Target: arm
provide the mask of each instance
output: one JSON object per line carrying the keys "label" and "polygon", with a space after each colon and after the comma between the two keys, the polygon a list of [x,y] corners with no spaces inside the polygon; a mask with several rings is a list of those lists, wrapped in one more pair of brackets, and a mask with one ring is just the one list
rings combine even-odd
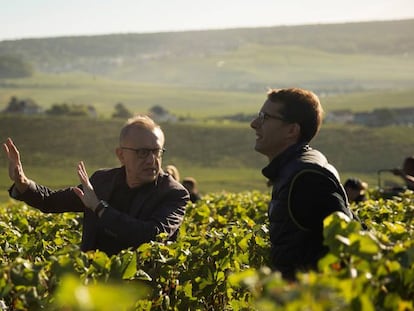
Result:
{"label": "arm", "polygon": [[136,247],[151,240],[155,240],[156,235],[163,232],[167,233],[169,239],[174,237],[183,220],[185,212],[185,208],[189,198],[187,191],[183,189],[172,188],[166,193],[162,197],[153,207],[151,215],[145,219],[138,219],[119,211],[112,207],[108,207],[102,214],[99,221],[106,229],[110,231],[112,235],[120,240],[127,247]]}
{"label": "arm", "polygon": [[323,219],[330,214],[334,212],[342,209],[342,205],[346,206],[346,202],[337,191],[335,182],[320,173],[307,171],[299,174],[296,179],[292,180],[292,184],[288,190],[290,193],[288,201],[288,212],[293,224],[285,226],[283,252],[278,252],[277,255],[278,266],[276,268],[281,271],[284,278],[293,278],[294,274],[297,269],[303,269],[316,268],[318,260],[327,252],[327,248],[323,244]]}
{"label": "arm", "polygon": [[347,204],[339,192],[334,181],[321,173],[317,172],[309,171],[301,174],[295,179],[292,185],[291,193],[290,212],[292,217],[302,226],[307,229],[322,229],[324,218],[337,211],[342,211],[347,209]]}
{"label": "arm", "polygon": [[408,175],[407,173],[404,178],[408,188],[412,190],[414,190],[414,176]]}
{"label": "arm", "polygon": [[68,188],[56,191],[50,189],[50,188],[36,184],[35,182],[26,177],[21,161],[20,154],[18,149],[9,137],[3,145],[4,150],[8,159],[9,177],[14,183],[9,191],[11,197],[25,202],[31,206],[36,208],[44,212],[58,213],[70,211],[76,212],[85,211],[81,201],[76,196],[72,190],[72,188]]}
{"label": "arm", "polygon": [[14,182],[14,186],[19,193],[24,193],[33,182],[27,178],[24,172],[20,157],[20,152],[14,144],[11,138],[7,138],[6,142],[3,144],[3,148],[8,160],[8,170],[10,179]]}
{"label": "arm", "polygon": [[[155,240],[157,234],[164,232],[168,234],[168,238],[174,237],[183,220],[186,205],[189,199],[188,193],[183,187],[172,184],[163,184],[153,193],[151,198],[156,198],[156,202],[147,200],[145,208],[152,212],[144,218],[138,219],[125,213],[121,212],[114,207],[110,206],[98,212],[98,221],[112,237],[118,239],[124,248],[131,247],[136,247],[151,240]],[[95,211],[96,208],[100,201],[97,197],[82,162],[78,165],[78,175],[82,183],[83,189],[75,188],[75,192],[82,201],[90,210]]]}
{"label": "arm", "polygon": [[[81,161],[78,165],[77,173],[82,185],[82,188],[79,187],[73,188],[74,192],[79,198],[85,206],[85,207],[90,209],[94,213],[100,202],[96,195],[93,187],[90,181],[83,161]],[[97,216],[101,216],[104,211],[102,209]]]}
{"label": "arm", "polygon": [[409,189],[414,189],[414,176],[412,176],[408,174],[405,173],[404,170],[400,169],[393,169],[392,171],[394,175],[399,176],[403,179]]}

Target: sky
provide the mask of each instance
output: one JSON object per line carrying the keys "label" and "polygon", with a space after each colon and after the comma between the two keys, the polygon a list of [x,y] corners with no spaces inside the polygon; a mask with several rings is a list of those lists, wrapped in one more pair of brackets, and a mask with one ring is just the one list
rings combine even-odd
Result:
{"label": "sky", "polygon": [[127,33],[138,33],[195,30],[290,25],[297,25],[389,20],[394,20],[414,18],[414,0],[229,0],[0,0],[0,41],[30,38]]}

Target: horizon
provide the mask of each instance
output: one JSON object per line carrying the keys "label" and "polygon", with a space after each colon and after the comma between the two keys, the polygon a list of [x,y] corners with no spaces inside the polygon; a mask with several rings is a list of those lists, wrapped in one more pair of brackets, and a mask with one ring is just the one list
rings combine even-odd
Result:
{"label": "horizon", "polygon": [[0,42],[10,41],[29,40],[44,39],[67,38],[85,37],[108,36],[114,35],[149,34],[178,33],[190,32],[209,31],[231,30],[242,29],[254,29],[267,28],[290,27],[315,26],[320,25],[327,25],[325,26],[334,25],[354,24],[363,23],[388,22],[395,22],[409,20],[414,20],[414,17],[410,18],[393,19],[385,20],[363,20],[359,21],[339,22],[325,22],[317,23],[295,24],[272,25],[266,26],[246,26],[222,28],[191,29],[177,30],[169,30],[134,32],[119,32],[99,33],[67,34],[51,36],[35,37],[26,37],[11,39],[0,39]]}
{"label": "horizon", "polygon": [[18,0],[12,1],[0,0],[1,9],[0,17],[4,26],[0,28],[0,41],[64,37],[93,36],[116,34],[138,34],[220,30],[229,29],[319,25],[407,20],[414,18],[414,1],[410,0],[367,0],[359,1],[353,0],[332,2],[328,0],[315,0],[310,3],[303,3],[299,0],[292,0],[288,2],[282,2],[271,0],[257,0],[253,3],[234,0],[228,0],[224,3],[220,0],[199,1],[179,0],[168,2],[161,0],[106,0],[102,2],[95,0],[73,0],[69,3],[61,0]]}

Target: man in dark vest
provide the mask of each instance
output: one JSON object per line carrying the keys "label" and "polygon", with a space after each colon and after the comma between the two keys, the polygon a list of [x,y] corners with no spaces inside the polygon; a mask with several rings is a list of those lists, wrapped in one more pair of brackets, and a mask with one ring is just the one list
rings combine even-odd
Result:
{"label": "man in dark vest", "polygon": [[98,249],[110,255],[115,254],[122,250],[130,247],[135,248],[144,243],[155,239],[159,233],[166,233],[168,238],[172,241],[176,238],[185,213],[185,208],[189,198],[187,190],[170,176],[162,171],[161,166],[165,140],[163,131],[153,120],[146,116],[138,115],[128,120],[120,132],[119,145],[115,151],[122,166],[114,168],[97,170],[89,179],[83,162],[79,163],[77,173],[81,182],[80,186],[56,190],[40,185],[26,177],[20,158],[20,153],[10,138],[2,145],[9,161],[9,176],[14,183],[9,191],[11,197],[24,202],[46,213],[83,212],[83,229],[81,250],[85,251]]}
{"label": "man in dark vest", "polygon": [[340,211],[352,218],[352,214],[349,209],[346,195],[340,182],[338,173],[322,153],[310,147],[309,143],[317,133],[321,125],[323,112],[319,99],[313,92],[296,88],[289,89],[270,90],[266,100],[256,118],[251,122],[251,126],[256,132],[255,150],[268,157],[269,163],[262,171],[263,175],[270,181],[273,187],[271,200],[269,204],[268,215],[270,224],[271,258],[273,268],[281,272],[283,277],[290,280],[295,279],[296,272],[316,269],[318,260],[326,254],[328,250],[323,244],[323,219],[336,211]]}

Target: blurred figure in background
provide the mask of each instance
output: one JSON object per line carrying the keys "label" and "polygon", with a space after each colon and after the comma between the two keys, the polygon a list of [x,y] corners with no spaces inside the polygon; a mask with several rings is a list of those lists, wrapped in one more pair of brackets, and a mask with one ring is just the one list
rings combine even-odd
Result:
{"label": "blurred figure in background", "polygon": [[410,157],[406,157],[403,163],[403,168],[401,169],[397,168],[392,170],[395,176],[396,175],[401,177],[404,181],[408,189],[414,191],[414,156],[408,156]]}
{"label": "blurred figure in background", "polygon": [[194,203],[195,203],[202,198],[201,197],[199,193],[197,185],[197,181],[192,177],[187,177],[183,179],[182,184],[188,191],[190,195],[190,201]]}
{"label": "blurred figure in background", "polygon": [[179,171],[177,167],[173,165],[167,165],[165,169],[165,172],[169,174],[171,176],[177,181],[180,182],[180,176]]}
{"label": "blurred figure in background", "polygon": [[346,192],[348,199],[349,203],[358,203],[366,200],[367,199],[366,194],[366,192],[368,188],[368,184],[357,178],[348,178],[344,184],[344,188]]}

